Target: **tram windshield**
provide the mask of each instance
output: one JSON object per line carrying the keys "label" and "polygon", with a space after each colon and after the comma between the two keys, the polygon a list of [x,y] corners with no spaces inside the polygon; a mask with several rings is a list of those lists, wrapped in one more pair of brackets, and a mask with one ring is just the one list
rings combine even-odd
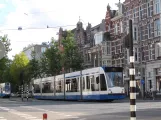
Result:
{"label": "tram windshield", "polygon": [[117,87],[115,86],[122,87],[123,85],[123,68],[121,67],[106,67],[104,68],[106,75],[108,85],[109,89],[111,87]]}
{"label": "tram windshield", "polygon": [[110,89],[110,87],[114,87],[119,86],[119,87],[123,86],[122,82],[123,84],[123,79],[122,72],[107,72],[106,74],[108,86]]}

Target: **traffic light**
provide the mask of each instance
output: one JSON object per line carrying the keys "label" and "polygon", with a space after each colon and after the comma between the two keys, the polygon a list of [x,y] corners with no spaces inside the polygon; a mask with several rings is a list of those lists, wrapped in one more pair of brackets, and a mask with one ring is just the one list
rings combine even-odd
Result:
{"label": "traffic light", "polygon": [[124,46],[126,48],[130,48],[130,43],[129,34],[125,36],[123,40]]}

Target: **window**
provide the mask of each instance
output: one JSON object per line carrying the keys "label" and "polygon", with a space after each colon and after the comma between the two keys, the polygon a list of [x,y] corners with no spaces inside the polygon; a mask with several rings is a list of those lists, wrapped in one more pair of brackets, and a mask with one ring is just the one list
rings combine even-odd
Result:
{"label": "window", "polygon": [[118,33],[118,26],[116,22],[115,24],[115,27],[114,30],[116,36]]}
{"label": "window", "polygon": [[151,9],[150,2],[148,2],[147,5],[147,16],[150,17],[151,15]]}
{"label": "window", "polygon": [[137,9],[135,7],[133,10],[133,18],[135,19],[137,16]]}
{"label": "window", "polygon": [[127,25],[126,23],[126,31],[128,35],[129,32],[129,21],[126,21]]}
{"label": "window", "polygon": [[140,27],[140,40],[143,40],[143,29],[144,28]]}
{"label": "window", "polygon": [[161,79],[159,78],[157,78],[157,87],[156,87],[158,92],[161,93]]}
{"label": "window", "polygon": [[41,51],[43,54],[46,50],[46,47],[41,47]]}
{"label": "window", "polygon": [[129,49],[127,49],[127,63],[128,65],[130,61],[129,58]]}
{"label": "window", "polygon": [[134,56],[136,63],[138,60],[138,48],[134,48]]}
{"label": "window", "polygon": [[110,50],[110,42],[108,42],[107,45],[107,55],[109,55],[111,51]]}
{"label": "window", "polygon": [[[63,86],[62,82],[64,82],[60,80],[55,82],[56,84],[56,92],[62,92],[62,84]],[[69,79],[69,81],[70,81],[70,80]]]}
{"label": "window", "polygon": [[149,60],[152,60],[153,59],[152,46],[153,45],[149,45]]}
{"label": "window", "polygon": [[100,44],[103,40],[103,32],[99,32],[95,34],[94,37],[95,41],[95,45]]}
{"label": "window", "polygon": [[123,33],[123,25],[121,20],[120,25],[120,33]]}
{"label": "window", "polygon": [[160,23],[160,19],[156,20],[154,22],[154,35],[155,37],[160,36],[160,28],[161,24]]}
{"label": "window", "polygon": [[149,79],[151,76],[151,72],[148,72]]}
{"label": "window", "polygon": [[94,75],[92,75],[91,77],[90,75],[91,85],[91,89],[92,91],[96,91],[95,86],[95,82]]}
{"label": "window", "polygon": [[133,29],[133,40],[135,40],[136,41],[138,37],[138,30],[136,26],[134,26]]}
{"label": "window", "polygon": [[160,13],[160,0],[154,0],[154,13],[156,14]]}
{"label": "window", "polygon": [[149,23],[148,26],[148,38],[151,38],[151,23]]}
{"label": "window", "polygon": [[141,5],[139,8],[139,14],[141,20],[143,17],[143,10]]}
{"label": "window", "polygon": [[101,74],[100,77],[100,81],[101,91],[106,91],[107,90],[105,77],[104,74]]}
{"label": "window", "polygon": [[87,87],[85,88],[90,89],[90,76],[86,76],[86,85]]}
{"label": "window", "polygon": [[149,89],[153,88],[152,87],[152,81],[150,80],[148,80]]}
{"label": "window", "polygon": [[156,43],[155,46],[155,59],[158,59],[156,58],[161,56],[161,43]]}
{"label": "window", "polygon": [[77,80],[78,79],[75,78],[71,79],[71,92],[77,92],[77,86],[78,88]]}
{"label": "window", "polygon": [[104,55],[105,54],[105,50],[103,46],[102,48],[102,54]]}

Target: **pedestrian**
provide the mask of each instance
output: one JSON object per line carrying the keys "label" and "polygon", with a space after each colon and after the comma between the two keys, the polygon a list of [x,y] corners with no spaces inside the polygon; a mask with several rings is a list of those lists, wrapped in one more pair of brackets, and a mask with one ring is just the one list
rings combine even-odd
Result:
{"label": "pedestrian", "polygon": [[155,98],[155,91],[153,87],[151,89],[152,97],[153,101]]}

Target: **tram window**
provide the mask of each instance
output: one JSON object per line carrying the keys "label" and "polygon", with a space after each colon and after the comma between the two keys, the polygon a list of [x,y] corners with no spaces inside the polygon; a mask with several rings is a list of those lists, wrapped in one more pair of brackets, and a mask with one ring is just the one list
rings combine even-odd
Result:
{"label": "tram window", "polygon": [[86,76],[86,81],[87,89],[90,89],[90,80],[89,76]]}
{"label": "tram window", "polygon": [[42,93],[52,93],[53,92],[51,86],[52,88],[51,84],[52,86],[51,82],[45,82],[44,84],[43,82]]}
{"label": "tram window", "polygon": [[34,93],[40,93],[40,86],[38,84],[34,84]]}
{"label": "tram window", "polygon": [[62,81],[60,80],[58,81],[56,81],[56,92],[60,93],[61,91],[62,93]]}
{"label": "tram window", "polygon": [[71,81],[71,92],[77,92],[77,82],[76,78],[73,78]]}
{"label": "tram window", "polygon": [[99,77],[100,76],[96,77],[96,83],[99,84]]}
{"label": "tram window", "polygon": [[95,84],[94,75],[92,75],[91,77],[90,75],[91,81],[91,90],[94,91],[95,91]]}
{"label": "tram window", "polygon": [[83,86],[82,87],[84,91],[85,89],[85,78],[83,76]]}
{"label": "tram window", "polygon": [[67,79],[66,82],[66,92],[70,92],[71,90],[70,83],[71,85],[70,81],[71,83],[70,79]]}
{"label": "tram window", "polygon": [[101,90],[102,91],[107,90],[105,78],[104,74],[101,74],[100,77]]}

